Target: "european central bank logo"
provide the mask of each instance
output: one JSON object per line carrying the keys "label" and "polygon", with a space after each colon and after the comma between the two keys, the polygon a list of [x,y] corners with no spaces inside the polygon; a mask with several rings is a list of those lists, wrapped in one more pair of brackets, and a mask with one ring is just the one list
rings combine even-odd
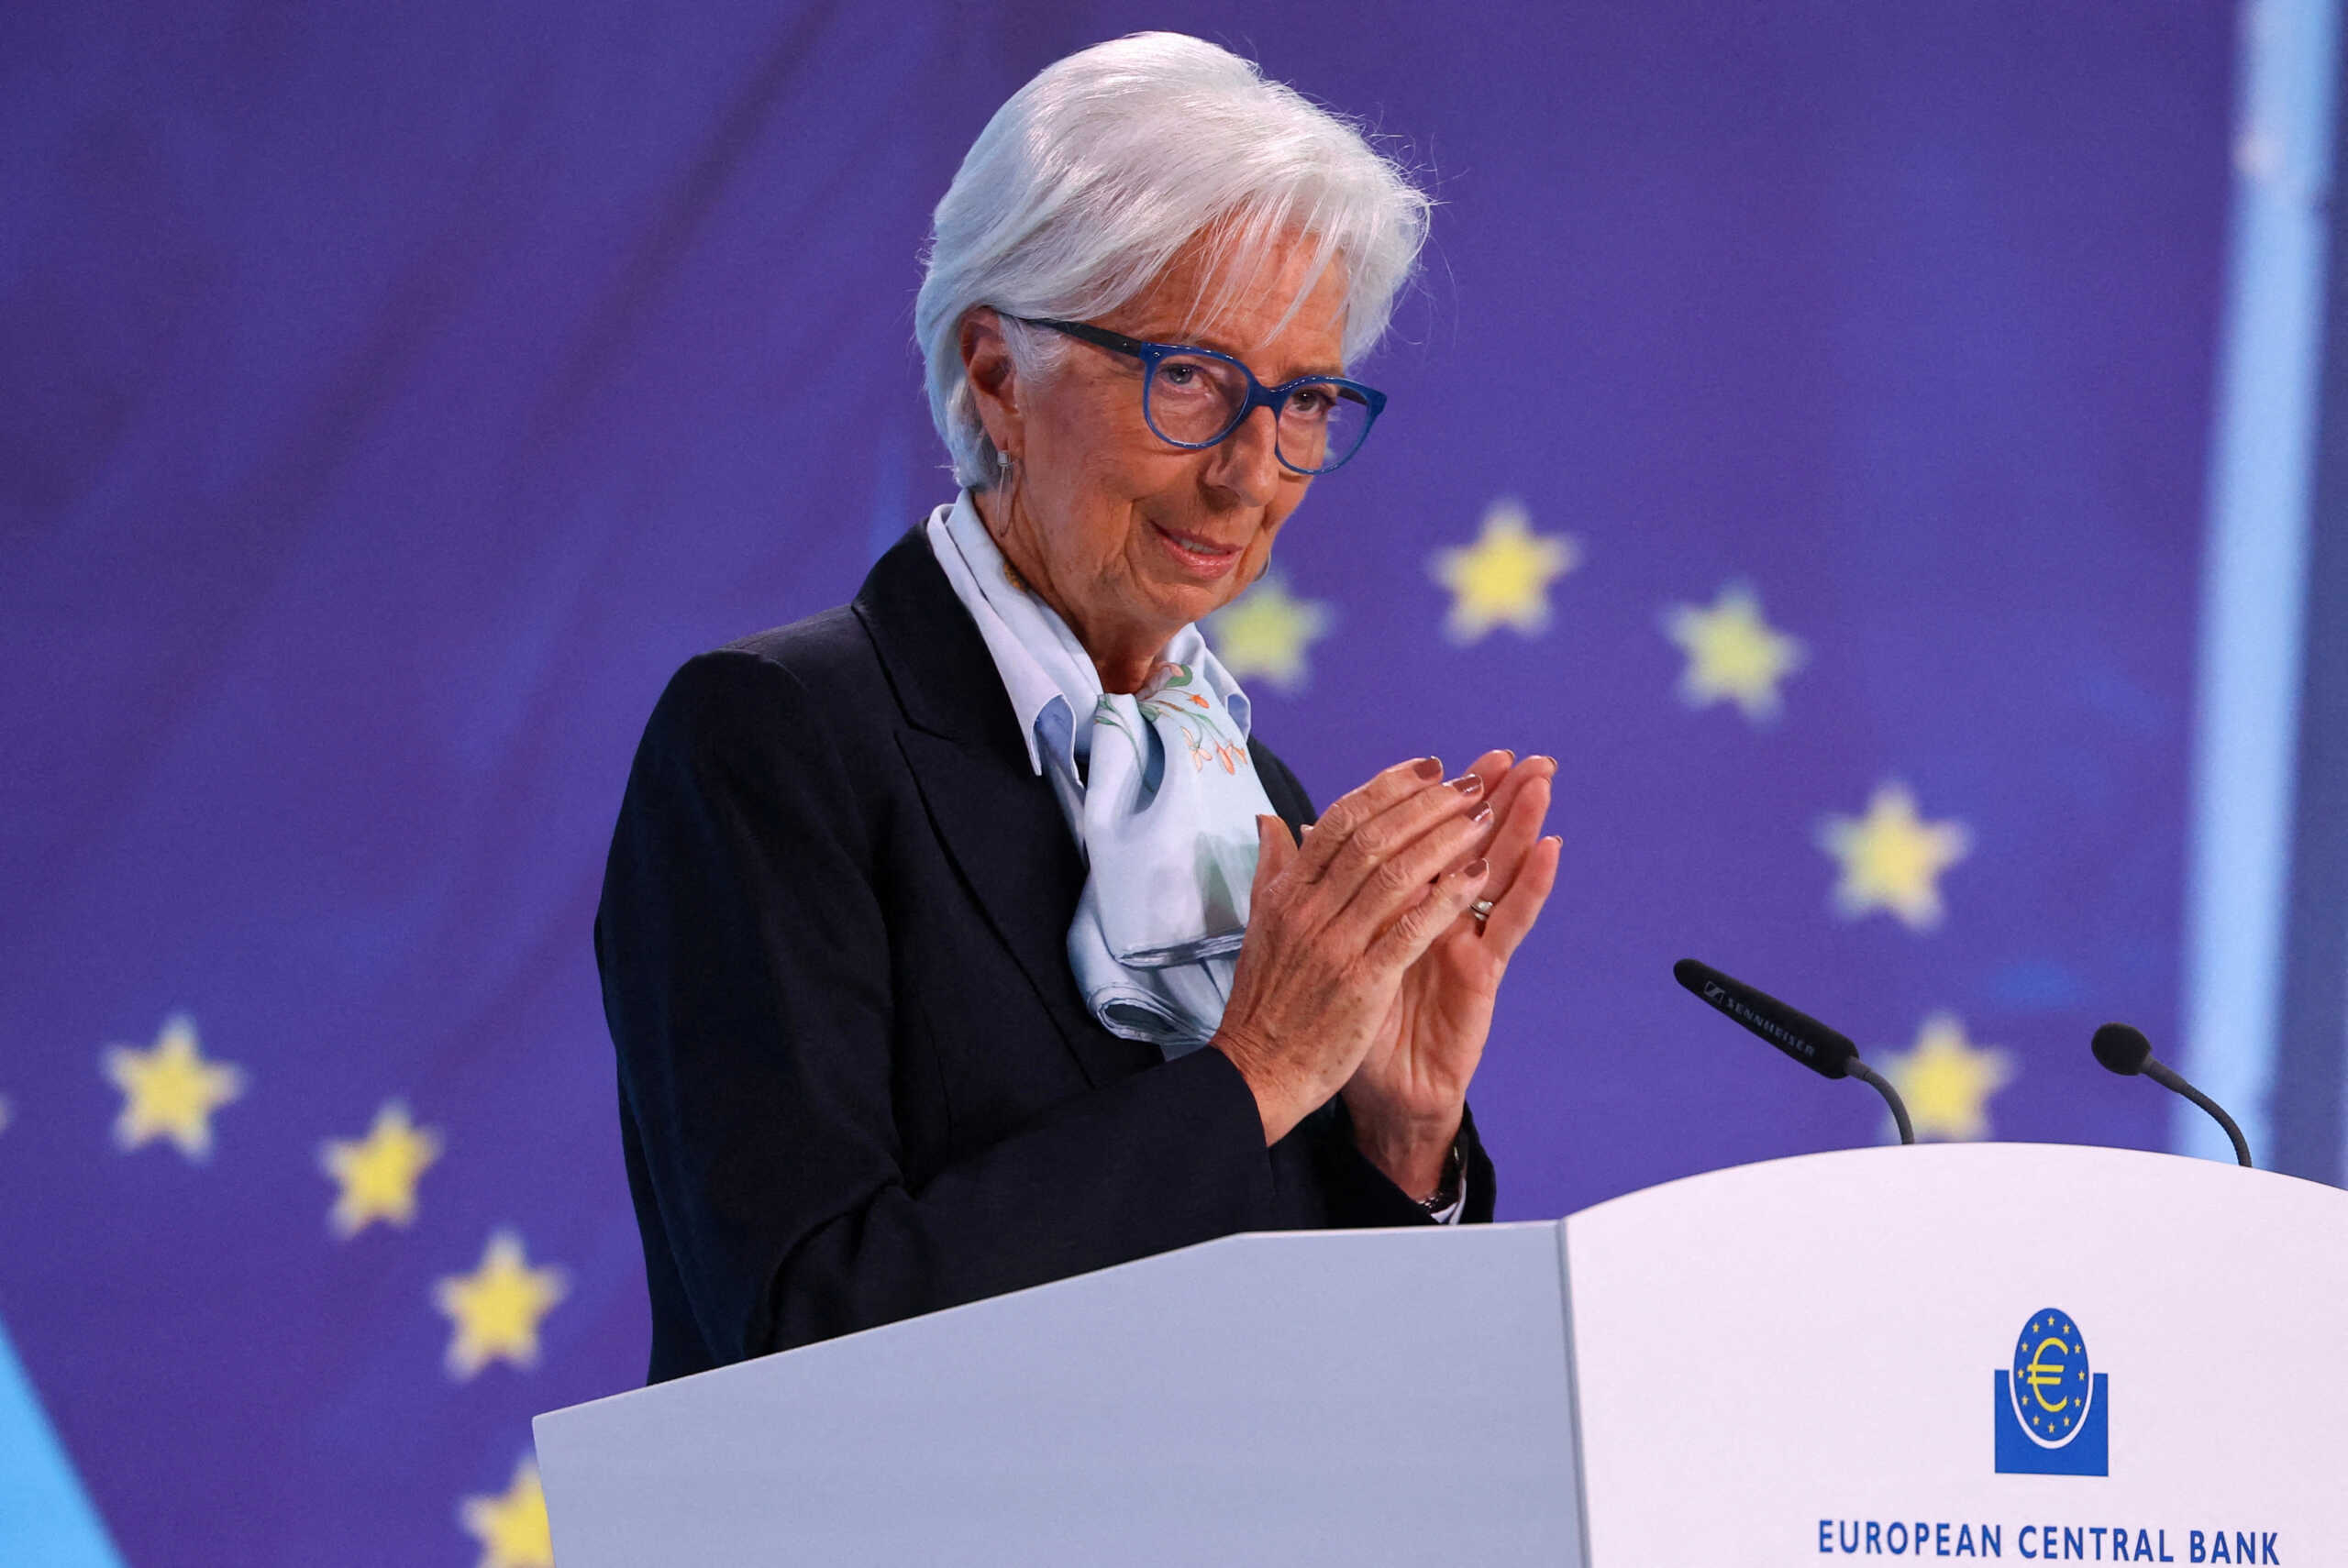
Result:
{"label": "european central bank logo", "polygon": [[2084,1341],[2077,1324],[2060,1309],[2045,1309],[2030,1317],[2016,1342],[2011,1369],[1995,1372],[1995,1470],[1999,1474],[2108,1475],[2108,1376],[2091,1372]]}

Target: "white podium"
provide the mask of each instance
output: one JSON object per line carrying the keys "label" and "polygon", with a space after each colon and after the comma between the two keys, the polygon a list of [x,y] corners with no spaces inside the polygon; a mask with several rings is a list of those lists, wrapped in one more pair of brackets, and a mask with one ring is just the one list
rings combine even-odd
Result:
{"label": "white podium", "polygon": [[2286,1177],[2165,1155],[2065,1146],[1981,1144],[1858,1150],[1731,1169],[1638,1192],[1549,1224],[1241,1236],[538,1417],[537,1442],[561,1568],[805,1563],[1531,1564],[1637,1568],[1925,1557],[2022,1561],[2348,1563],[2348,1193]]}

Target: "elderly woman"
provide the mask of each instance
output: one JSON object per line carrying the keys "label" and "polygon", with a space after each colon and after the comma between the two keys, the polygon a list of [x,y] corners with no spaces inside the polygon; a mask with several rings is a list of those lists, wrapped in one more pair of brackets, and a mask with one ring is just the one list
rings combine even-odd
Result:
{"label": "elderly woman", "polygon": [[1213,46],[1147,34],[1088,50],[1046,69],[993,116],[940,205],[917,313],[933,412],[963,490],[881,558],[851,604],[692,660],[650,719],[622,805],[595,929],[606,1012],[619,1057],[623,1140],[651,1289],[655,1381],[1241,1231],[1489,1219],[1494,1179],[1464,1105],[1503,971],[1553,886],[1559,844],[1538,836],[1555,764],[1494,751],[1452,779],[1431,756],[1397,763],[1315,815],[1296,778],[1252,734],[1249,704],[1196,627],[1255,580],[1311,483],[1351,458],[1385,402],[1347,372],[1379,335],[1423,237],[1426,200],[1353,129]]}

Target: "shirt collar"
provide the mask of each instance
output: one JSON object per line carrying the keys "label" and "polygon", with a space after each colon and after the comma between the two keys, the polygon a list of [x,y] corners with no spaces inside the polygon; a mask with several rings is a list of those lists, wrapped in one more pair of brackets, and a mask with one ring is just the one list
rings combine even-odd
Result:
{"label": "shirt collar", "polygon": [[[954,502],[935,509],[926,532],[957,597],[978,622],[1016,715],[1032,769],[1040,776],[1047,756],[1076,778],[1073,712],[1059,680],[1046,667],[1047,658],[1067,664],[1060,649],[1027,646],[1039,640],[1032,624],[1024,637],[987,607],[988,589],[977,580],[983,573],[989,585],[1001,584],[1025,592],[979,516],[969,490],[964,489]],[[1037,600],[1036,607],[1057,623],[1058,617]]]}
{"label": "shirt collar", "polygon": [[[1091,749],[1091,703],[1087,702],[1086,723],[1079,726],[1068,688],[1085,682],[1093,700],[1101,694],[1097,674],[1070,629],[1018,578],[978,514],[970,491],[965,488],[954,502],[935,509],[926,532],[957,597],[979,622],[1018,720],[1032,769],[1040,776],[1048,758],[1073,780],[1081,778],[1077,761]],[[1247,698],[1192,624],[1177,632],[1161,657],[1191,666],[1219,699],[1244,740],[1252,734],[1252,709]],[[980,603],[993,584],[1006,585],[1040,613],[1012,624],[997,614],[980,613]],[[1004,646],[999,630],[1009,635],[1013,646]]]}

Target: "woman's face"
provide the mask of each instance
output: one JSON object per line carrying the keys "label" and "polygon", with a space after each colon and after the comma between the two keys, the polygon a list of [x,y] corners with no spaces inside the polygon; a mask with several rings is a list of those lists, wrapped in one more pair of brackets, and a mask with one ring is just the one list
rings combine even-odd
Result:
{"label": "woman's face", "polygon": [[[1041,383],[1019,385],[991,320],[965,331],[965,356],[989,430],[999,448],[1016,455],[1016,478],[981,497],[981,510],[1010,559],[1074,629],[1113,685],[1129,670],[1137,681],[1175,631],[1227,603],[1262,573],[1280,526],[1304,496],[1310,480],[1277,461],[1271,411],[1258,407],[1225,442],[1200,451],[1175,447],[1155,436],[1142,415],[1143,365],[1137,359],[1071,339]],[[1218,283],[1191,248],[1135,300],[1096,323],[1137,339],[1208,347],[1242,360],[1267,387],[1312,374],[1342,374],[1344,283],[1332,266],[1284,326],[1279,324],[1311,265],[1312,243],[1293,236],[1276,246],[1236,302],[1203,331],[1189,326],[1197,302]]]}

